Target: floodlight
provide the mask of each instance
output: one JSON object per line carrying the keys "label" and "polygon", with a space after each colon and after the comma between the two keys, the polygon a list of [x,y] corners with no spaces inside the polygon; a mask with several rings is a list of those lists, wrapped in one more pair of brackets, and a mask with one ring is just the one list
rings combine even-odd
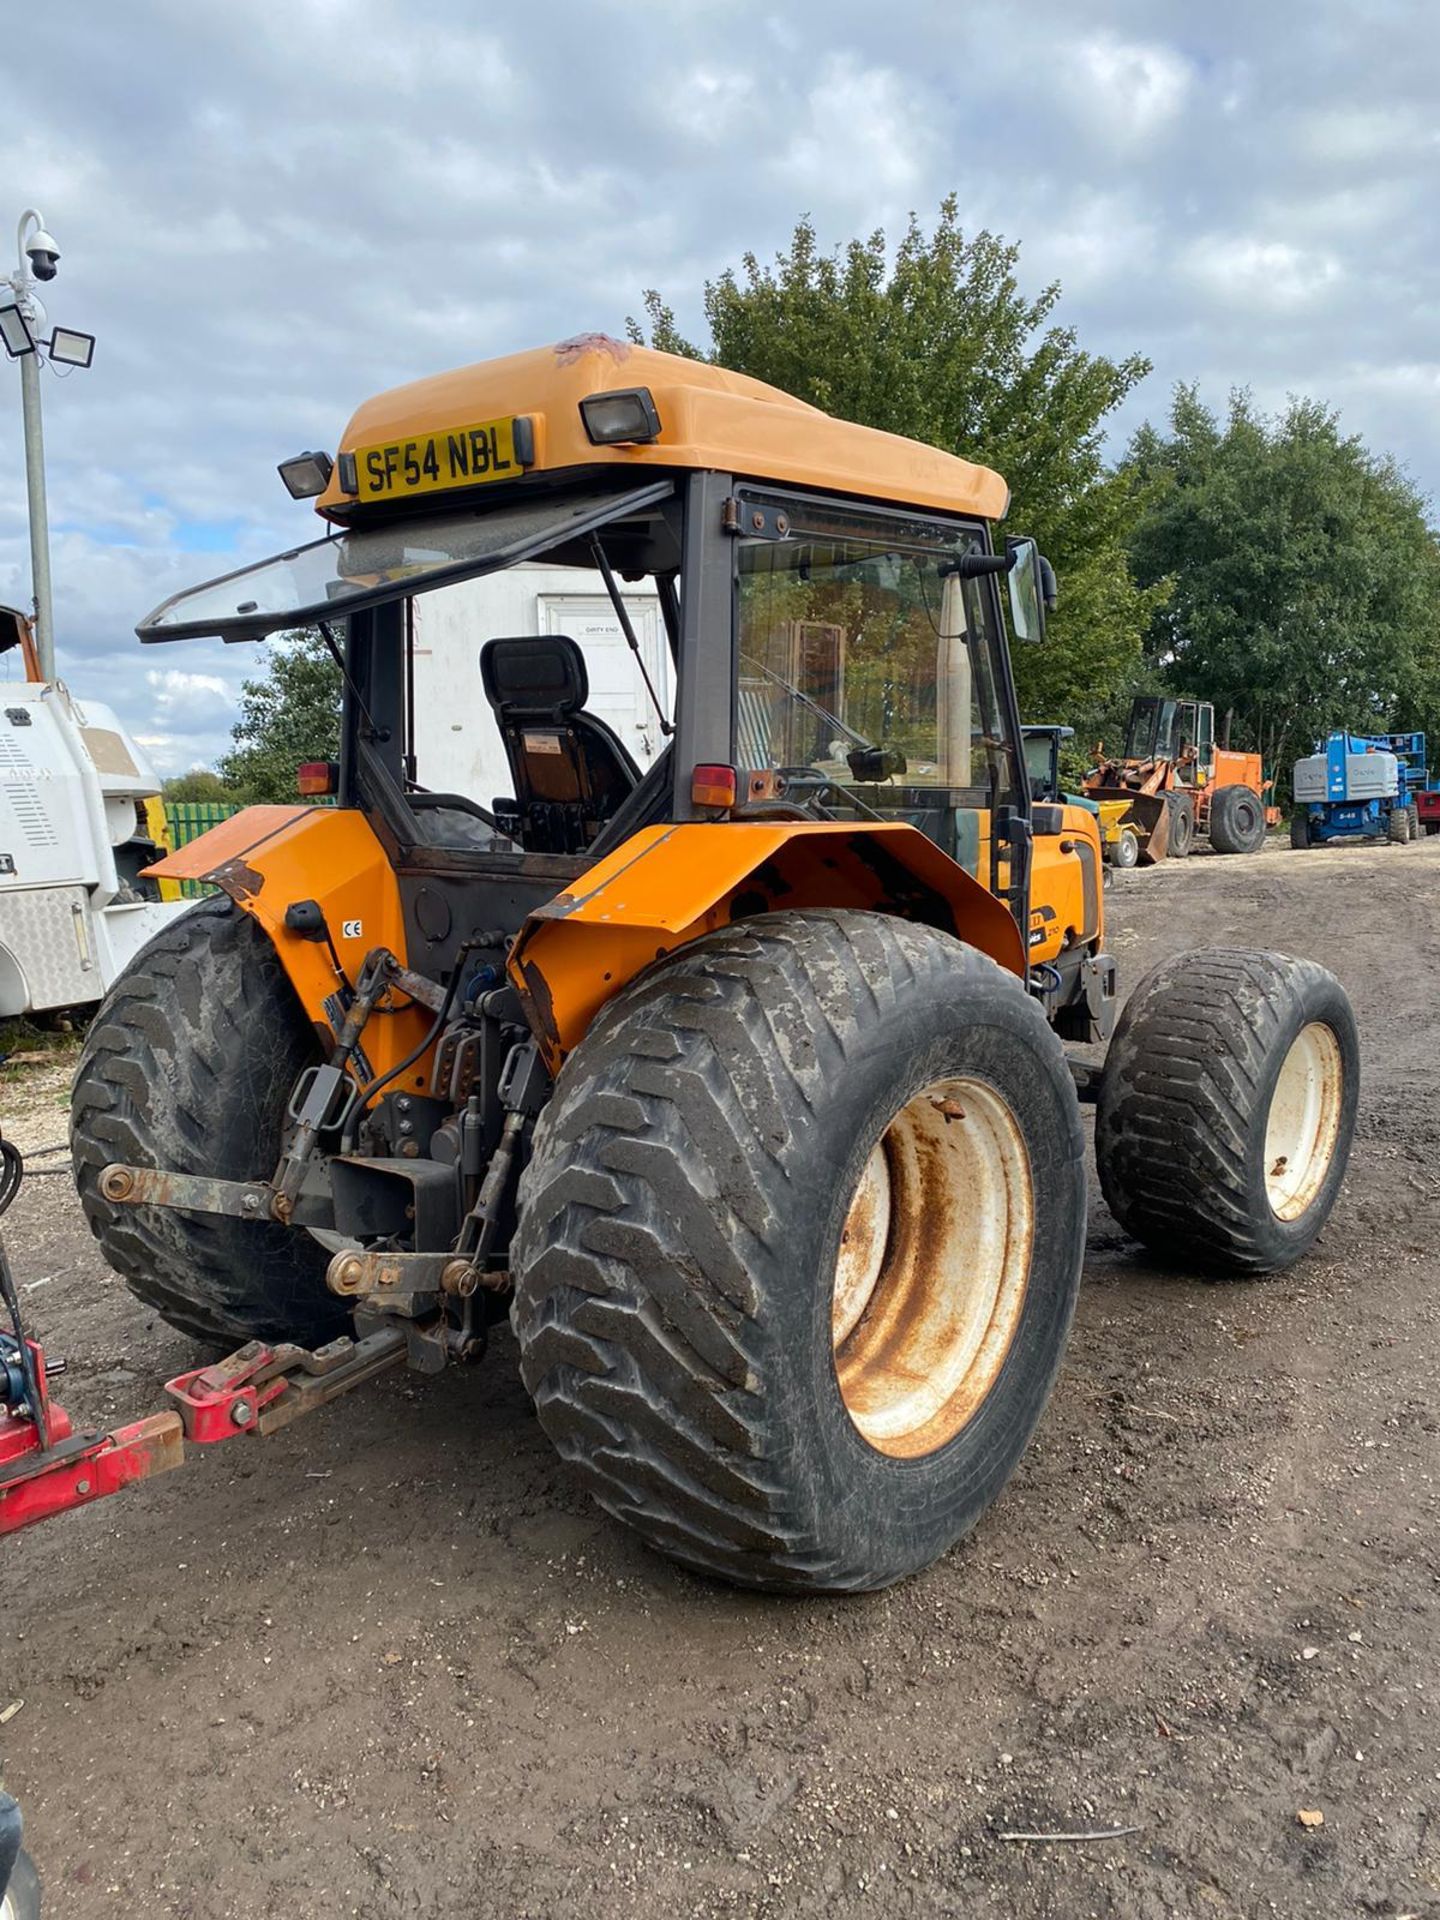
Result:
{"label": "floodlight", "polygon": [[48,349],[51,360],[67,366],[88,368],[92,363],[95,346],[95,337],[79,331],[55,326],[48,344]]}
{"label": "floodlight", "polygon": [[37,343],[26,315],[20,305],[12,304],[0,308],[0,337],[10,358],[18,358],[37,352]]}

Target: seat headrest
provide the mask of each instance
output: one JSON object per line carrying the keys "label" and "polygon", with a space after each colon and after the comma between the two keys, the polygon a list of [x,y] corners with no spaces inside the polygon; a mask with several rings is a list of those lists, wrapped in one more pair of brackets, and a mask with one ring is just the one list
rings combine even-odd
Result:
{"label": "seat headrest", "polygon": [[548,716],[563,720],[584,708],[588,695],[588,674],[580,647],[569,635],[545,635],[490,639],[480,650],[480,667],[485,695],[497,715]]}

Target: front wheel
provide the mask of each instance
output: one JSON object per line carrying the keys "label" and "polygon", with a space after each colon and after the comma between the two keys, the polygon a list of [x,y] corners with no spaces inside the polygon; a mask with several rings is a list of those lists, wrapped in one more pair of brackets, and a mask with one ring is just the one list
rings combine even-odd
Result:
{"label": "front wheel", "polygon": [[1191,853],[1195,835],[1194,799],[1190,793],[1173,789],[1164,796],[1170,816],[1168,855],[1172,858],[1183,858]]}
{"label": "front wheel", "polygon": [[1134,869],[1138,864],[1140,853],[1140,845],[1139,838],[1134,829],[1128,826],[1122,826],[1111,850],[1111,863],[1117,868],[1124,870]]}
{"label": "front wheel", "polygon": [[842,911],[758,916],[700,941],[653,968],[615,1000],[567,1064],[537,1131],[512,1252],[522,1370],[545,1429],[603,1506],[677,1561],[745,1585],[794,1592],[880,1588],[930,1563],[973,1526],[1013,1470],[1042,1412],[1066,1341],[1083,1258],[1085,1193],[1078,1105],[1061,1046],[1015,978],[944,933],[881,916]]}
{"label": "front wheel", "polygon": [[1282,1270],[1306,1253],[1329,1217],[1343,1178],[1353,1137],[1359,1081],[1358,1038],[1351,1003],[1335,976],[1314,963],[1268,952],[1204,949],[1165,962],[1140,982],[1124,1008],[1107,1056],[1097,1116],[1096,1157],[1104,1199],[1123,1228],[1163,1255],[1179,1255],[1211,1271],[1252,1274]]}

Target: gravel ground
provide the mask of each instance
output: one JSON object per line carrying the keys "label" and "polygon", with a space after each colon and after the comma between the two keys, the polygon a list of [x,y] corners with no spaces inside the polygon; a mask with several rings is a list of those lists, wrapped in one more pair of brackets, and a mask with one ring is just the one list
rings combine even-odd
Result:
{"label": "gravel ground", "polygon": [[[1113,947],[1127,983],[1166,955],[1205,944],[1275,945],[1334,967],[1358,1006],[1367,1076],[1352,1171],[1333,1221],[1309,1260],[1270,1282],[1211,1284],[1140,1258],[1095,1199],[1085,1288],[1066,1369],[1035,1447],[975,1535],[927,1575],[883,1596],[837,1604],[746,1597],[674,1571],[588,1505],[535,1426],[506,1340],[477,1371],[422,1384],[392,1377],[266,1443],[237,1442],[135,1491],[0,1546],[0,1717],[4,1783],[21,1796],[53,1913],[66,1916],[405,1916],[715,1915],[1296,1916],[1440,1916],[1440,1717],[1436,1661],[1437,1275],[1440,839],[1408,847],[1209,857],[1118,877],[1108,896]],[[63,1396],[79,1419],[100,1424],[145,1411],[196,1350],[137,1304],[97,1258],[64,1178],[31,1181],[6,1226],[36,1332],[70,1363]],[[21,1144],[45,1146],[63,1133],[64,1061],[0,1073],[0,1115]],[[1117,1829],[1117,1839],[1026,1843],[1006,1834]]]}

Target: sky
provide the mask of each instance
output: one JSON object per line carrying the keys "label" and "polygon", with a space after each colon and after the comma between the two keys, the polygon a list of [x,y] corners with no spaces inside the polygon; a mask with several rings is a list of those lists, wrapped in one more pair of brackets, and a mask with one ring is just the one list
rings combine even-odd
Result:
{"label": "sky", "polygon": [[[73,689],[117,708],[166,774],[211,761],[228,746],[240,679],[260,666],[256,648],[194,642],[141,649],[133,627],[166,594],[320,533],[309,507],[289,501],[274,466],[305,447],[335,448],[347,417],[365,396],[427,373],[593,330],[618,333],[654,286],[702,338],[704,282],[751,251],[771,255],[808,214],[826,245],[925,218],[953,191],[967,229],[990,228],[1019,244],[1026,291],[1061,282],[1058,316],[1092,352],[1147,355],[1155,368],[1113,424],[1115,452],[1143,419],[1162,420],[1175,382],[1194,381],[1214,407],[1243,386],[1268,410],[1301,393],[1336,406],[1346,429],[1398,457],[1427,496],[1440,491],[1440,115],[1440,11],[1428,0],[1189,0],[1007,0],[713,4],[706,0],[544,0],[504,8],[465,0],[126,0],[77,0],[53,10],[0,0],[5,50],[0,91],[0,246],[27,204],[40,208],[61,249],[60,275],[42,292],[51,321],[97,335],[94,366],[43,378],[59,668]],[[0,362],[0,600],[28,604],[30,577],[17,374]]]}

